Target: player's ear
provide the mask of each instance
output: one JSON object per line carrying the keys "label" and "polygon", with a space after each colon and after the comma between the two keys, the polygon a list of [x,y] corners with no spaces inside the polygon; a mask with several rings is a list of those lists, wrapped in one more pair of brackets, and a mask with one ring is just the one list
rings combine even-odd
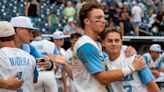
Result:
{"label": "player's ear", "polygon": [[22,28],[15,28],[15,32],[17,33],[22,30],[20,29]]}
{"label": "player's ear", "polygon": [[84,23],[87,27],[90,23],[90,22],[88,18],[86,18],[84,19]]}
{"label": "player's ear", "polygon": [[104,43],[105,43],[103,39],[101,42],[102,42],[102,46],[104,47],[105,46]]}

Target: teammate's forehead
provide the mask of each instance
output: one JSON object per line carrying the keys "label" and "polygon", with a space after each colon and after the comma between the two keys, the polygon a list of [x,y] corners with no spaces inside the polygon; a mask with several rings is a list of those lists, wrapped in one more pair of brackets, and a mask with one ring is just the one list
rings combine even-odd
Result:
{"label": "teammate's forehead", "polygon": [[105,38],[108,39],[121,39],[120,34],[116,32],[109,32],[106,36]]}
{"label": "teammate's forehead", "polygon": [[105,15],[102,9],[94,9],[89,13],[91,17],[92,16],[103,16],[104,18]]}

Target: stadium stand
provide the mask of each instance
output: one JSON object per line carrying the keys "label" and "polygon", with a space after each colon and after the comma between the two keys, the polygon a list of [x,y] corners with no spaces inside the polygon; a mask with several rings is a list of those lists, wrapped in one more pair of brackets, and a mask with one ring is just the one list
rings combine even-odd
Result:
{"label": "stadium stand", "polygon": [[[38,3],[40,4],[39,7],[40,8],[38,13],[39,17],[38,21],[36,21],[35,26],[40,28],[41,29],[41,33],[46,34],[50,34],[54,33],[50,30],[49,31],[49,26],[47,24],[47,17],[49,16],[50,12],[54,10],[56,11],[59,18],[60,22],[57,29],[62,30],[67,21],[67,20],[62,13],[65,6],[66,1],[64,0],[65,3],[59,4],[55,2],[54,3],[50,3],[50,0],[44,0],[44,3]],[[1,12],[0,16],[0,20],[6,20],[8,21],[12,18],[10,17],[20,16],[24,16],[25,14],[25,8],[27,1],[31,1],[29,0],[0,0],[0,8]],[[151,27],[150,29],[147,24],[150,22],[150,18],[149,20],[150,15],[148,14],[150,10],[154,10],[157,11],[156,14],[157,16],[161,10],[160,11],[160,6],[161,8],[163,4],[163,0],[159,1],[159,0],[153,2],[153,4],[151,5],[147,4],[150,3],[146,0],[135,0],[142,9],[144,13],[142,19],[142,21],[139,26],[140,30],[139,31],[141,36],[150,36],[154,35],[153,31],[151,31]],[[125,2],[125,1],[129,4],[129,8],[133,7],[132,6],[132,0],[118,0],[117,5],[118,3],[119,7],[122,7],[123,2]],[[108,1],[111,1],[109,0],[100,0],[105,7],[108,7],[107,4]],[[133,31],[128,34],[131,36],[133,36]],[[107,17],[108,15],[108,10],[106,11],[105,9],[106,15]],[[73,4],[77,3],[76,0],[71,0],[75,3]],[[38,1],[40,0],[36,0]],[[148,0],[150,1],[152,0]]]}

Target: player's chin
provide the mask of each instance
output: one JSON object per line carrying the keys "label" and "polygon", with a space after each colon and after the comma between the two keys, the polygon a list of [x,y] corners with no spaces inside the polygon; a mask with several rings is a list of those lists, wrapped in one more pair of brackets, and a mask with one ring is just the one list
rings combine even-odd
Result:
{"label": "player's chin", "polygon": [[120,52],[116,49],[111,49],[110,52],[113,53],[117,53]]}

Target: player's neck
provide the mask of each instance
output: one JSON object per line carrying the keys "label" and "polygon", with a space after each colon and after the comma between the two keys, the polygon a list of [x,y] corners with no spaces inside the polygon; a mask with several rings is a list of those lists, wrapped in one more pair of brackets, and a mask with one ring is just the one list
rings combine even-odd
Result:
{"label": "player's neck", "polygon": [[85,34],[91,38],[92,40],[96,41],[97,40],[97,36],[97,35],[99,35],[94,32],[92,32],[94,31],[88,28],[83,29],[85,30]]}
{"label": "player's neck", "polygon": [[12,41],[8,41],[6,42],[2,42],[4,43],[0,44],[0,47],[8,47],[15,48],[16,46],[14,42]]}
{"label": "player's neck", "polygon": [[14,39],[15,44],[17,48],[21,48],[21,47],[23,43],[18,37]]}
{"label": "player's neck", "polygon": [[157,58],[151,57],[154,62],[155,62]]}
{"label": "player's neck", "polygon": [[35,36],[34,40],[39,40],[44,39],[40,36],[36,37]]}
{"label": "player's neck", "polygon": [[59,52],[61,48],[61,47],[56,45],[56,46],[58,50]]}
{"label": "player's neck", "polygon": [[120,55],[120,52],[116,53],[110,53],[108,54],[110,62],[111,61],[112,62],[116,60]]}

